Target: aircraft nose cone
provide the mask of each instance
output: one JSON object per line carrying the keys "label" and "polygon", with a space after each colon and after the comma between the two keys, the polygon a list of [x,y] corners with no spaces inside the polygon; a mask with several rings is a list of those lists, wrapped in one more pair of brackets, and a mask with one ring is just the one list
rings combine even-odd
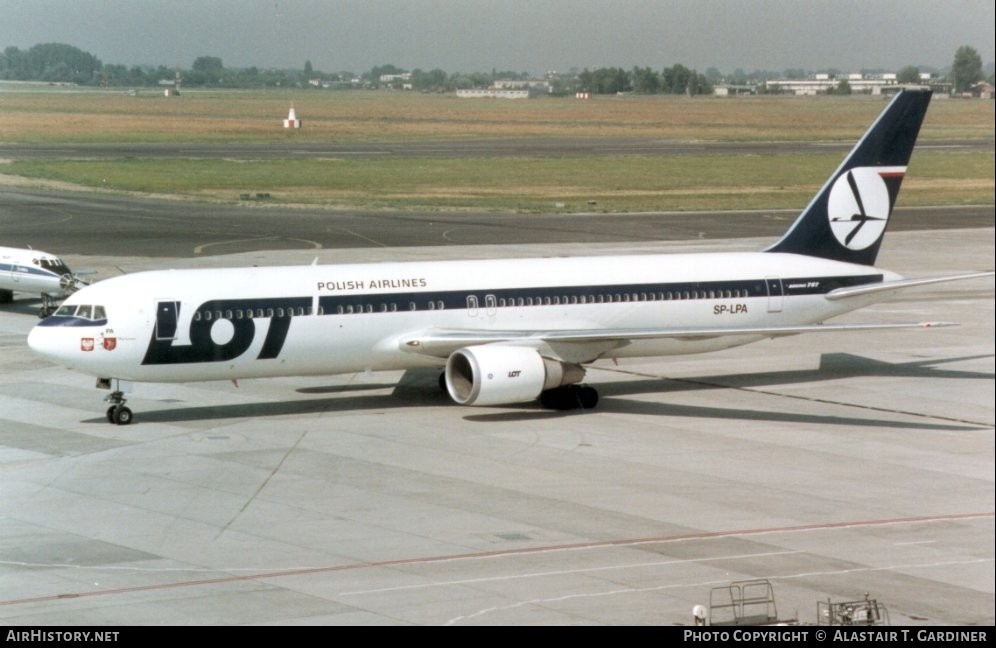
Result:
{"label": "aircraft nose cone", "polygon": [[36,353],[40,353],[42,344],[41,339],[42,335],[37,325],[32,328],[28,335],[27,340],[28,345],[31,350]]}
{"label": "aircraft nose cone", "polygon": [[47,359],[54,360],[58,359],[52,334],[52,329],[36,324],[28,334],[27,343],[32,352]]}

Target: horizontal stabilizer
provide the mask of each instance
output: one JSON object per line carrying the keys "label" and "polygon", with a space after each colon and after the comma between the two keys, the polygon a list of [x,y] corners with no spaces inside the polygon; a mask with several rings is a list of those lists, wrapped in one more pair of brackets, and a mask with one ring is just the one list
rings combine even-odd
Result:
{"label": "horizontal stabilizer", "polygon": [[832,301],[882,292],[893,291],[938,283],[994,276],[994,271],[947,276],[910,279],[906,279],[861,285],[852,287],[845,287],[834,290],[825,295],[826,299]]}

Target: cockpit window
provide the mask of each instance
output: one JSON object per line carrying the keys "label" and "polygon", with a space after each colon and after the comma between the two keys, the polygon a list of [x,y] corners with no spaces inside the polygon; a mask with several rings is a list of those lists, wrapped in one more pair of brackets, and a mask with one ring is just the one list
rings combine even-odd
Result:
{"label": "cockpit window", "polygon": [[80,305],[71,305],[67,304],[62,306],[54,313],[53,317],[73,317],[92,321],[107,320],[105,307],[101,305],[92,305],[88,304]]}
{"label": "cockpit window", "polygon": [[44,269],[60,274],[70,274],[70,270],[62,260],[57,258],[52,259],[46,258],[42,258],[40,259],[34,259],[34,263]]}

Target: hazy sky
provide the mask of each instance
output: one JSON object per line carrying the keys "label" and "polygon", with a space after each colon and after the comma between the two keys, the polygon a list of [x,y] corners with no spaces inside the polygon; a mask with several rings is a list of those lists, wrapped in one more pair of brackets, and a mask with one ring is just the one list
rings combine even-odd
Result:
{"label": "hazy sky", "polygon": [[649,66],[657,70],[678,63],[703,71],[712,66],[724,71],[764,69],[778,71],[788,68],[858,70],[865,68],[898,69],[907,65],[948,67],[958,46],[967,44],[979,51],[984,64],[994,61],[994,0],[0,0],[0,48],[55,42],[71,44],[98,57],[103,63],[144,64],[189,67],[197,56],[219,56],[226,67],[301,68],[308,59],[317,70],[365,72],[376,65],[393,64],[403,68],[442,69],[448,73],[499,70],[539,73],[552,69]]}

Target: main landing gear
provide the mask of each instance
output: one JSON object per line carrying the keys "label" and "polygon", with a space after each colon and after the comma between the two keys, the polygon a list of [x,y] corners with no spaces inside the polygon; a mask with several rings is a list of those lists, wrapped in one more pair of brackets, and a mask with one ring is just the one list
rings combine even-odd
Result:
{"label": "main landing gear", "polygon": [[591,386],[570,384],[545,391],[540,394],[539,401],[544,408],[562,411],[580,409],[593,409],[597,404],[599,397],[596,389]]}
{"label": "main landing gear", "polygon": [[127,425],[131,423],[133,419],[133,412],[125,405],[126,401],[123,391],[115,391],[104,398],[105,402],[113,403],[107,410],[106,414],[108,422],[118,425]]}

